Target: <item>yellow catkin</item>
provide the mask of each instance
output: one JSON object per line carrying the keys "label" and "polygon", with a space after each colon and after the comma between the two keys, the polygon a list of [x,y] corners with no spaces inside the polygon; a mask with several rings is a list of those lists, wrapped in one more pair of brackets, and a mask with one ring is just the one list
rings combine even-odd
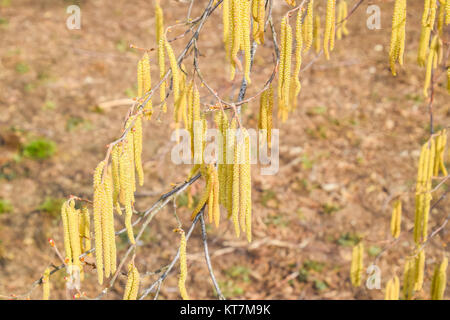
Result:
{"label": "yellow catkin", "polygon": [[225,206],[227,209],[229,219],[232,215],[232,207],[233,199],[232,201],[233,189],[233,178],[234,158],[236,138],[236,130],[237,122],[235,116],[231,122],[230,129],[229,127],[227,132],[226,159],[227,163],[226,168],[226,204]]}
{"label": "yellow catkin", "polygon": [[435,153],[435,157],[433,173],[434,177],[439,175],[439,171],[442,171],[443,175],[447,177],[447,171],[445,167],[444,156],[445,149],[446,145],[447,135],[447,131],[448,130],[444,129],[436,136],[435,140],[436,144]]}
{"label": "yellow catkin", "polygon": [[247,196],[248,191],[246,181],[247,177],[249,173],[247,172],[248,168],[246,165],[245,152],[246,147],[247,147],[246,143],[248,136],[248,132],[243,128],[241,131],[243,142],[241,150],[241,157],[239,160],[239,219],[239,223],[241,231],[246,232],[246,210],[248,202],[247,201],[248,197]]}
{"label": "yellow catkin", "polygon": [[241,0],[241,25],[242,23],[241,29],[243,39],[242,40],[244,55],[245,64],[244,69],[244,76],[246,80],[250,85],[251,81],[250,77],[251,61],[251,41],[250,37],[251,25],[250,16],[251,12],[251,0]]}
{"label": "yellow catkin", "polygon": [[70,242],[70,240],[69,223],[67,213],[68,202],[64,202],[62,205],[61,210],[61,216],[63,224],[64,236],[65,260],[66,259],[70,265],[72,262],[72,250]]}
{"label": "yellow catkin", "polygon": [[134,265],[133,272],[133,283],[130,291],[129,300],[136,300],[138,295],[139,289],[140,280],[140,276],[137,268]]}
{"label": "yellow catkin", "polygon": [[[158,45],[158,56],[159,74],[160,82],[164,78],[166,70],[165,69],[165,51],[164,44],[164,21],[163,12],[158,1],[155,6],[156,26],[156,41]],[[160,88],[160,99],[163,103],[162,108],[163,112],[167,112],[167,105],[165,101],[166,95],[166,81],[162,81]]]}
{"label": "yellow catkin", "polygon": [[186,248],[186,239],[185,234],[183,230],[180,230],[181,235],[180,242],[179,253],[180,251],[180,272],[178,284],[180,292],[180,294],[183,300],[189,300],[189,297],[186,290],[185,284],[187,277],[187,269]]}
{"label": "yellow catkin", "polygon": [[412,298],[414,288],[415,284],[415,264],[413,259],[408,259],[405,263],[403,279],[403,294],[405,299],[408,300]]}
{"label": "yellow catkin", "polygon": [[435,63],[437,56],[439,35],[435,35],[432,41],[429,49],[426,67],[426,71],[424,85],[423,93],[425,97],[428,97],[428,91],[431,81],[432,74],[432,70],[436,68]]}
{"label": "yellow catkin", "polygon": [[353,247],[352,256],[352,261],[351,265],[350,276],[351,282],[354,287],[359,287],[361,284],[363,269],[363,259],[364,247],[362,242],[359,243],[359,244]]}
{"label": "yellow catkin", "polygon": [[[109,273],[114,273],[116,269],[116,246],[115,241],[114,218],[113,210],[112,191],[112,179],[111,174],[109,169],[104,181],[105,199],[105,204],[102,210],[102,228],[104,243],[108,244],[103,246],[104,250],[104,255],[105,275],[107,278]],[[108,274],[107,269],[109,272]]]}
{"label": "yellow catkin", "polygon": [[209,208],[212,211],[208,211],[210,222],[213,221],[217,229],[218,228],[220,221],[220,216],[219,199],[220,189],[218,173],[214,166],[215,165],[210,164],[211,168],[210,172],[211,176],[211,186],[210,195],[208,200]]}
{"label": "yellow catkin", "polygon": [[123,150],[120,157],[119,162],[120,183],[121,191],[124,195],[124,201],[123,205],[125,206],[125,224],[129,240],[133,244],[135,243],[133,230],[131,221],[132,217],[133,186],[132,175],[132,170],[134,173],[134,168],[129,164],[133,164],[132,158],[130,158],[130,154],[128,150],[131,146],[130,145],[130,141],[126,142],[128,143],[123,143]]}
{"label": "yellow catkin", "polygon": [[431,192],[432,188],[432,177],[434,161],[435,153],[435,142],[432,138],[430,142],[430,147],[427,170],[427,176],[426,174],[427,181],[425,190],[426,190],[424,207],[423,214],[422,231],[422,235],[423,241],[427,241],[428,231],[428,223],[429,217],[430,205],[432,198]]}
{"label": "yellow catkin", "polygon": [[391,233],[394,238],[398,238],[400,236],[401,228],[402,208],[402,204],[401,200],[397,200],[394,204],[392,214],[390,228],[391,226]]}
{"label": "yellow catkin", "polygon": [[179,69],[177,60],[174,53],[173,49],[167,40],[166,38],[164,42],[172,73],[172,87],[173,91],[174,103],[175,105],[178,104],[180,93],[179,82],[180,84],[180,69]]}
{"label": "yellow catkin", "polygon": [[414,235],[414,239],[417,244],[420,243],[420,240],[426,241],[428,230],[428,218],[430,207],[430,203],[432,198],[431,193],[433,168],[434,168],[435,147],[435,143],[434,139],[431,139],[423,145],[419,161],[419,165],[416,189],[416,201],[415,216]]}
{"label": "yellow catkin", "polygon": [[431,299],[434,300],[443,300],[447,282],[447,275],[448,257],[444,257],[444,258],[440,265],[436,265],[433,276],[432,280],[431,289]]}
{"label": "yellow catkin", "polygon": [[[149,56],[147,52],[145,52],[143,56],[141,62],[142,60],[142,94],[145,94],[151,90],[151,75],[150,60]],[[147,103],[144,109],[144,113],[145,113],[147,119],[150,120],[153,111],[152,102],[150,98]]]}
{"label": "yellow catkin", "polygon": [[422,289],[424,277],[425,263],[425,250],[421,249],[419,253],[417,255],[415,259],[415,277],[414,290],[417,291],[423,290]]}
{"label": "yellow catkin", "polygon": [[244,155],[244,165],[243,163],[244,175],[243,182],[242,182],[245,186],[246,193],[245,194],[246,197],[245,212],[241,214],[245,214],[245,227],[246,235],[248,242],[252,241],[252,199],[251,176],[251,153],[250,138],[248,134],[245,138]]}
{"label": "yellow catkin", "polygon": [[223,33],[223,42],[225,43],[227,52],[228,54],[228,45],[227,45],[230,33],[230,16],[229,18],[230,12],[230,1],[233,1],[231,0],[224,0],[222,6],[222,13]]}
{"label": "yellow catkin", "polygon": [[330,58],[330,51],[332,51],[334,46],[335,28],[335,4],[336,0],[327,0],[326,15],[325,27],[324,34],[324,54],[327,60],[331,59]]}
{"label": "yellow catkin", "polygon": [[267,120],[267,139],[269,148],[271,148],[272,138],[273,117],[273,111],[274,99],[273,88],[272,84],[270,84],[268,90],[268,101]]}
{"label": "yellow catkin", "polygon": [[[161,82],[164,78],[166,72],[165,65],[165,56],[164,39],[160,39],[158,43],[158,56],[159,74],[160,80]],[[163,112],[167,112],[166,94],[166,81],[163,81],[160,86],[160,100],[163,104],[162,103],[162,108]]]}
{"label": "yellow catkin", "polygon": [[450,24],[450,1],[448,0],[446,0],[445,9],[445,22],[447,25]]}
{"label": "yellow catkin", "polygon": [[[300,32],[304,35],[303,36],[304,48],[303,47],[304,52],[305,52],[309,51],[312,45],[314,36],[314,0],[310,0],[307,7],[307,10],[305,18],[303,31]],[[297,21],[296,25],[298,29],[299,23],[301,26],[301,20],[302,12],[299,10],[297,14]],[[296,41],[298,41],[298,37],[301,36],[296,34]]]}
{"label": "yellow catkin", "polygon": [[445,22],[445,4],[446,0],[439,0],[440,5],[439,6],[439,11],[437,24],[437,28],[439,36],[442,38]]}
{"label": "yellow catkin", "polygon": [[434,26],[435,22],[437,4],[437,0],[425,0],[424,10],[422,17],[422,25],[418,53],[418,64],[421,66],[425,66],[431,32]]}
{"label": "yellow catkin", "polygon": [[348,10],[346,1],[344,0],[340,0],[338,5],[337,12],[338,10],[337,24],[338,22],[336,33],[337,39],[342,39],[343,35],[348,35],[347,23],[347,19],[346,18],[348,14],[347,10]]}
{"label": "yellow catkin", "polygon": [[192,216],[191,214],[191,219],[194,220],[197,215],[201,210],[208,200],[210,195],[212,185],[211,183],[211,179],[205,179],[207,180],[205,189],[204,190],[196,206],[193,211]]}
{"label": "yellow catkin", "polygon": [[292,30],[289,24],[288,17],[286,16],[282,18],[281,29],[281,54],[279,74],[278,88],[279,106],[278,114],[283,122],[287,120],[287,118],[289,107],[290,87],[291,79],[291,67],[292,45]]}
{"label": "yellow catkin", "polygon": [[436,140],[436,144],[435,157],[433,174],[434,176],[438,176],[439,175],[439,171],[441,171],[444,176],[447,176],[448,174],[445,164],[444,158],[446,145],[447,141],[447,131],[448,130],[444,129],[437,135]]}
{"label": "yellow catkin", "polygon": [[113,202],[115,207],[118,214],[121,215],[122,213],[119,202],[120,187],[119,170],[119,163],[120,149],[117,144],[115,145],[114,145],[111,151],[111,164],[113,183]]}
{"label": "yellow catkin", "polygon": [[78,214],[75,208],[75,200],[69,200],[69,203],[66,209],[67,213],[68,224],[69,228],[70,244],[72,251],[72,256],[73,264],[81,270],[81,263],[78,257],[81,255],[80,240]]}
{"label": "yellow catkin", "polygon": [[[299,78],[300,71],[302,63],[302,49],[303,45],[302,30],[302,18],[301,11],[298,11],[296,21],[296,32],[295,37],[296,41],[295,56],[295,67],[293,76],[295,80],[294,95],[293,107],[297,106],[297,97],[300,92],[301,88],[301,84]],[[311,20],[311,34],[313,23]],[[312,34],[310,38],[312,44]],[[308,45],[311,46],[311,44]]]}
{"label": "yellow catkin", "polygon": [[385,294],[385,300],[399,300],[399,289],[400,291],[399,279],[397,276],[393,276],[395,277],[391,279],[387,282]]}
{"label": "yellow catkin", "polygon": [[103,254],[102,231],[102,208],[104,204],[104,191],[103,187],[99,186],[94,189],[94,202],[93,206],[94,210],[94,224],[95,246],[95,250],[96,266],[99,285],[103,284]]}
{"label": "yellow catkin", "polygon": [[237,55],[241,47],[242,43],[241,44],[242,38],[242,31],[243,33],[241,22],[242,24],[242,18],[241,13],[242,5],[241,0],[231,0],[231,15],[232,31],[232,35],[230,38],[231,49],[230,56],[231,66],[232,66],[230,78],[232,80],[234,79],[235,73],[236,64],[238,63],[238,59]]}
{"label": "yellow catkin", "polygon": [[296,0],[285,0],[286,3],[291,6],[295,6],[296,4]]}
{"label": "yellow catkin", "polygon": [[232,220],[234,225],[236,236],[239,237],[240,235],[239,217],[240,207],[240,167],[239,163],[241,158],[242,142],[238,135],[235,137],[234,152],[234,160],[232,166],[232,184],[231,207],[231,212]]}
{"label": "yellow catkin", "polygon": [[220,151],[222,156],[222,161],[218,164],[219,170],[219,203],[226,207],[226,199],[227,167],[226,161],[227,153],[227,140],[228,120],[225,112],[219,112],[221,116],[220,119],[220,131],[222,138],[222,142],[221,149],[219,149],[219,153]]}
{"label": "yellow catkin", "polygon": [[[286,111],[290,110],[289,101],[291,82],[291,68],[292,46],[292,39],[293,41],[292,33],[292,29],[288,22],[286,25],[286,43],[285,41],[286,50],[285,61],[283,73],[283,98],[285,102],[286,106]],[[285,112],[282,117],[282,121],[287,121],[287,112]]]}
{"label": "yellow catkin", "polygon": [[286,15],[282,20],[281,23],[280,47],[280,59],[278,71],[278,86],[277,90],[278,98],[278,116],[280,117],[281,113],[284,111],[283,88],[283,80],[284,68],[286,56],[286,44],[285,46],[286,38],[286,25],[288,22]]}
{"label": "yellow catkin", "polygon": [[124,293],[123,300],[136,300],[138,295],[140,280],[140,276],[138,271],[134,264],[130,263],[128,267],[127,281]]}
{"label": "yellow catkin", "polygon": [[403,63],[403,57],[405,42],[406,13],[406,0],[396,0],[394,8],[394,12],[392,22],[391,40],[390,47],[389,58],[390,56],[390,65],[391,71],[394,76],[396,75],[396,62],[398,61],[401,66]]}
{"label": "yellow catkin", "polygon": [[319,53],[321,49],[321,23],[320,16],[318,15],[315,16],[314,25],[314,45],[316,53]]}
{"label": "yellow catkin", "polygon": [[265,17],[265,1],[263,0],[253,0],[252,5],[252,15],[254,20],[253,25],[253,37],[258,44],[264,44],[264,39]]}
{"label": "yellow catkin", "polygon": [[142,164],[142,138],[143,134],[142,125],[142,121],[141,116],[137,116],[132,133],[133,134],[134,152],[134,161],[138,177],[139,185],[143,187],[144,181],[144,174]]}
{"label": "yellow catkin", "polygon": [[42,278],[43,294],[42,300],[49,300],[50,294],[50,268],[46,268],[45,270]]}

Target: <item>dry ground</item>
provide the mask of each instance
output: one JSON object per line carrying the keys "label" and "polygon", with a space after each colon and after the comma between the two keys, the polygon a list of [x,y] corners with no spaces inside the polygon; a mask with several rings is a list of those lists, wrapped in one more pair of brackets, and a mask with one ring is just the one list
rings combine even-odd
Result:
{"label": "dry ground", "polygon": [[[302,75],[302,89],[298,109],[286,123],[276,125],[280,130],[280,170],[275,176],[261,176],[257,167],[253,172],[254,241],[250,246],[242,239],[235,239],[230,221],[224,220],[219,229],[209,228],[209,240],[213,266],[224,293],[228,298],[261,299],[383,299],[383,290],[352,289],[349,279],[351,245],[362,236],[366,246],[366,267],[374,259],[374,255],[390,241],[389,226],[392,197],[401,194],[404,201],[403,231],[413,225],[413,191],[420,145],[428,137],[429,125],[426,100],[420,95],[425,71],[415,65],[421,6],[417,1],[409,11],[406,66],[395,79],[387,69],[392,1],[379,1],[383,28],[371,31],[366,28],[366,3],[362,6],[349,21],[350,35],[338,43],[330,61],[321,58]],[[0,294],[19,294],[27,291],[49,263],[60,264],[46,240],[51,236],[62,249],[62,232],[57,206],[47,204],[73,194],[91,198],[91,177],[95,166],[104,157],[105,145],[118,137],[127,107],[115,107],[100,112],[96,106],[101,102],[134,96],[136,64],[141,53],[127,48],[130,43],[147,48],[155,46],[153,1],[98,0],[78,1],[82,11],[82,30],[68,30],[65,25],[67,1],[0,0],[0,198],[11,202],[12,212],[0,214]],[[173,183],[183,182],[190,168],[176,166],[170,162],[171,104],[167,114],[159,114],[150,122],[145,122],[144,165],[146,184],[138,190],[137,210],[148,208]],[[168,263],[176,251],[177,235],[172,233],[176,222],[170,205],[151,224],[138,251],[136,262],[141,273],[153,271]],[[237,83],[230,83],[224,67],[224,56],[221,40],[221,15],[214,13],[199,40],[202,70],[209,83],[225,96],[231,94]],[[192,298],[215,298],[204,261],[198,229],[188,244],[188,291]],[[377,262],[382,272],[382,286],[394,274],[401,276],[405,259],[413,244],[411,235],[406,235]],[[249,96],[254,94],[272,70],[271,41],[258,49]],[[432,240],[427,253],[426,286],[417,298],[427,298],[434,263],[441,259],[444,245],[448,242],[448,231]],[[36,138],[44,138],[56,142],[56,153],[47,160],[34,160],[22,156],[24,145]],[[443,83],[436,91],[434,114],[436,126],[448,126],[450,112],[449,99]],[[167,25],[185,16],[188,7],[185,3],[167,0],[163,5]],[[167,299],[179,298],[176,273],[172,273],[163,285],[160,298]],[[90,298],[102,290],[95,282],[95,271],[89,270],[83,288]],[[432,212],[431,227],[435,227],[447,216],[445,198]],[[53,298],[65,298],[63,275],[62,271],[53,277]],[[247,127],[255,127],[258,105],[252,102],[242,116]],[[126,279],[121,277],[108,299],[120,299]],[[187,229],[190,213],[181,201],[177,212]],[[282,0],[276,0],[274,14],[278,19],[288,9]],[[195,1],[193,16],[198,15],[207,1]],[[202,103],[214,103],[213,98],[202,88]],[[186,37],[173,44],[178,53],[186,42]],[[125,239],[119,239],[120,256],[126,247]],[[144,287],[154,281],[155,276],[144,277]],[[171,35],[180,34],[184,28],[175,28]],[[311,53],[305,56],[305,64],[315,56]],[[40,298],[40,290],[36,290],[31,297]],[[46,211],[41,207],[47,198]]]}

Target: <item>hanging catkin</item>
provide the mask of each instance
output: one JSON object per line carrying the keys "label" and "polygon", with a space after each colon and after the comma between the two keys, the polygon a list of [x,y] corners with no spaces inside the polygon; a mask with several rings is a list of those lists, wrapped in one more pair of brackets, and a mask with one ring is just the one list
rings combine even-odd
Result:
{"label": "hanging catkin", "polygon": [[265,17],[265,0],[253,0],[252,5],[252,15],[254,20],[253,25],[253,37],[255,41],[259,44],[264,44],[264,39]]}
{"label": "hanging catkin", "polygon": [[284,123],[287,119],[289,107],[290,88],[291,76],[291,66],[292,44],[292,30],[289,24],[288,17],[284,16],[281,23],[281,53],[279,73],[278,88],[278,94],[279,106],[278,115]]}
{"label": "hanging catkin", "polygon": [[[164,31],[164,21],[163,12],[159,4],[158,0],[155,5],[156,27],[156,40],[158,47],[158,56],[159,74],[160,82],[164,78],[166,70],[165,69],[165,64]],[[167,82],[163,81],[160,86],[160,99],[163,103],[162,108],[163,112],[167,112],[167,105],[165,101],[166,95],[166,83]]]}
{"label": "hanging catkin", "polygon": [[341,40],[343,35],[348,35],[347,22],[347,18],[348,12],[347,4],[345,0],[340,0],[338,5],[337,12],[338,10],[337,25],[337,32],[336,30],[337,39]]}
{"label": "hanging catkin", "polygon": [[437,4],[436,0],[425,0],[424,9],[422,17],[422,25],[419,45],[418,54],[418,64],[421,66],[425,66],[427,53],[428,53],[430,36],[435,23],[436,12]]}
{"label": "hanging catkin", "polygon": [[231,36],[229,37],[230,45],[231,51],[230,49],[230,54],[231,70],[230,79],[233,80],[235,76],[235,72],[236,66],[241,69],[240,63],[237,56],[240,49],[242,45],[242,34],[243,32],[241,22],[242,17],[241,14],[242,4],[242,0],[231,0],[231,12],[230,17],[232,29]]}
{"label": "hanging catkin", "polygon": [[445,166],[444,155],[445,157],[445,151],[447,140],[447,129],[442,129],[436,137],[436,151],[435,157],[433,174],[434,176],[438,176],[440,171],[442,172],[443,176],[447,176],[448,174],[447,170]]}
{"label": "hanging catkin", "polygon": [[431,193],[433,168],[434,168],[435,147],[435,143],[434,139],[431,139],[423,145],[419,161],[418,173],[416,186],[415,207],[414,241],[419,244],[421,240],[426,241],[428,230],[428,216],[430,208],[430,202],[432,198]]}
{"label": "hanging catkin", "polygon": [[240,210],[240,166],[240,162],[242,150],[242,146],[243,144],[238,133],[235,138],[234,151],[234,158],[232,172],[232,185],[231,208],[231,215],[235,230],[236,236],[239,237],[240,235],[239,216]]}
{"label": "hanging catkin", "polygon": [[227,163],[226,174],[226,204],[225,206],[227,209],[229,219],[232,215],[232,206],[233,184],[233,178],[234,158],[236,138],[236,132],[237,122],[235,117],[232,118],[230,127],[228,128],[227,135],[226,159]]}
{"label": "hanging catkin", "polygon": [[[142,86],[143,86],[141,90],[142,94],[145,94],[151,90],[151,76],[150,61],[149,56],[147,52],[145,52],[141,60],[142,62]],[[150,121],[153,110],[152,104],[152,100],[150,99],[149,99],[144,109],[144,113],[145,113],[147,119]],[[140,97],[142,96],[141,94]]]}
{"label": "hanging catkin", "polygon": [[186,290],[185,284],[187,277],[187,269],[186,248],[186,240],[185,233],[182,229],[178,229],[178,231],[181,234],[179,251],[180,255],[180,272],[178,284],[180,292],[180,294],[183,300],[189,300],[189,297]]}
{"label": "hanging catkin", "polygon": [[445,9],[445,21],[446,25],[450,24],[450,1],[448,0],[446,0]]}
{"label": "hanging catkin", "polygon": [[134,182],[133,178],[134,168],[134,164],[133,157],[130,156],[130,151],[132,147],[132,135],[129,134],[127,135],[128,141],[121,144],[123,149],[119,159],[120,189],[120,191],[123,195],[123,203],[122,203],[125,207],[125,224],[129,240],[133,244],[135,243],[134,236],[131,219],[132,217],[132,209],[134,193]]}
{"label": "hanging catkin", "polygon": [[[297,16],[296,29],[297,29],[299,25],[300,23],[300,28],[303,29],[301,32],[302,36],[303,34],[304,49],[303,47],[304,52],[305,52],[309,51],[311,47],[313,42],[314,22],[314,0],[310,0],[307,7],[307,10],[304,23],[304,28],[301,28],[302,20],[302,11],[298,10]],[[298,37],[301,35],[297,35],[297,30],[296,33],[296,41],[298,41]]]}
{"label": "hanging catkin", "polygon": [[42,300],[49,300],[50,292],[50,268],[46,268],[43,275],[42,279],[43,291],[43,296]]}
{"label": "hanging catkin", "polygon": [[[300,71],[302,63],[302,49],[303,45],[302,30],[302,18],[301,11],[298,11],[296,21],[296,32],[295,37],[296,41],[295,56],[295,67],[293,76],[294,80],[294,98],[292,102],[293,109],[297,106],[297,98],[300,92],[301,88],[301,84],[299,79]],[[309,46],[311,46],[312,40],[312,29],[313,23],[311,20],[311,31],[310,42]]]}
{"label": "hanging catkin", "polygon": [[132,132],[133,137],[133,141],[134,161],[140,187],[141,186],[143,186],[144,182],[144,174],[142,164],[142,134],[143,136],[142,127],[142,119],[140,115],[138,115],[135,119],[135,120]]}
{"label": "hanging catkin", "polygon": [[352,256],[352,261],[351,265],[350,276],[351,282],[354,287],[359,287],[361,284],[362,275],[363,271],[363,261],[364,247],[362,242],[359,243],[359,244],[353,247]]}
{"label": "hanging catkin", "polygon": [[391,279],[387,282],[385,294],[385,300],[399,300],[399,294],[400,288],[399,279],[397,276],[393,276],[395,277]]}
{"label": "hanging catkin", "polygon": [[318,15],[315,16],[314,25],[314,45],[316,53],[319,53],[321,49],[321,23],[320,16]]}
{"label": "hanging catkin", "polygon": [[120,216],[122,212],[119,201],[120,187],[119,169],[119,165],[120,149],[116,143],[112,148],[111,153],[111,164],[113,183],[113,202],[117,212]]}
{"label": "hanging catkin", "polygon": [[403,65],[403,57],[405,42],[406,11],[406,0],[396,0],[394,7],[394,12],[392,22],[392,26],[390,48],[389,56],[390,60],[390,65],[391,71],[394,76],[396,75],[396,62],[398,61],[400,65]]}
{"label": "hanging catkin", "polygon": [[251,11],[251,0],[241,0],[241,18],[242,28],[241,26],[242,43],[244,54],[245,65],[244,68],[244,76],[248,84],[252,83],[250,77],[251,61],[251,39],[250,41],[251,23],[250,17]]}
{"label": "hanging catkin", "polygon": [[66,208],[68,224],[69,230],[70,244],[72,251],[72,258],[73,264],[81,270],[81,262],[79,258],[81,254],[80,242],[79,223],[78,219],[79,219],[77,211],[75,209],[75,201],[72,199],[68,201],[68,205]]}
{"label": "hanging catkin", "polygon": [[335,29],[335,6],[336,0],[327,0],[326,15],[325,27],[324,34],[324,51],[325,57],[328,61],[330,57],[330,51],[332,51],[334,47]]}
{"label": "hanging catkin", "polygon": [[136,300],[138,295],[140,279],[140,276],[138,271],[134,264],[130,263],[128,267],[127,281],[124,293],[123,300]]}
{"label": "hanging catkin", "polygon": [[417,291],[423,290],[422,289],[424,277],[425,263],[425,250],[421,249],[416,255],[414,263],[415,263],[415,277],[414,290]]}
{"label": "hanging catkin", "polygon": [[427,61],[426,66],[426,70],[424,86],[423,93],[425,97],[428,97],[428,90],[431,82],[432,74],[433,74],[432,70],[437,68],[437,64],[439,47],[439,36],[437,35],[436,34],[433,38],[429,48]]}
{"label": "hanging catkin", "polygon": [[104,189],[101,184],[101,178],[105,162],[101,161],[95,169],[93,182],[94,188],[93,206],[94,214],[94,224],[95,244],[95,248],[96,266],[99,285],[103,284],[103,254],[102,231],[102,209],[105,204],[105,196]]}
{"label": "hanging catkin", "polygon": [[405,299],[408,300],[412,298],[414,288],[415,284],[415,264],[413,259],[407,259],[405,263],[403,279],[403,294]]}
{"label": "hanging catkin", "polygon": [[447,275],[448,257],[444,257],[444,258],[440,265],[436,265],[435,268],[432,280],[431,287],[431,299],[434,300],[443,300],[447,282]]}
{"label": "hanging catkin", "polygon": [[180,82],[180,71],[173,49],[167,39],[164,39],[164,42],[172,73],[172,87],[173,91],[174,103],[175,105],[178,104],[180,94],[180,90],[179,86]]}
{"label": "hanging catkin", "polygon": [[394,238],[398,238],[400,236],[401,228],[402,208],[402,204],[401,200],[396,200],[394,203],[391,220],[391,226],[390,224],[391,229],[391,233]]}
{"label": "hanging catkin", "polygon": [[64,237],[65,258],[65,262],[69,264],[72,264],[72,249],[70,243],[70,238],[69,225],[67,213],[67,208],[68,204],[69,203],[65,202],[62,204],[61,211],[61,218],[63,223]]}

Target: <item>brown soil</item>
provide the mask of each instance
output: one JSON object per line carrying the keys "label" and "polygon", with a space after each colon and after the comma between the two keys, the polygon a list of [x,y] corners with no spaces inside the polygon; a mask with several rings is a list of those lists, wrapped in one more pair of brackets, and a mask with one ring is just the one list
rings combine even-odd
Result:
{"label": "brown soil", "polygon": [[[261,176],[256,166],[253,171],[253,215],[254,241],[250,245],[234,236],[231,222],[223,219],[219,229],[207,228],[213,268],[227,298],[254,299],[382,299],[383,291],[351,287],[349,276],[352,240],[363,236],[366,248],[365,266],[369,265],[377,251],[391,241],[389,229],[392,198],[401,194],[403,201],[403,237],[376,262],[382,272],[382,287],[393,274],[402,275],[405,258],[413,247],[412,236],[405,231],[413,226],[414,210],[414,186],[421,143],[428,137],[429,121],[427,102],[421,95],[424,71],[415,64],[422,3],[411,4],[408,19],[406,64],[395,79],[389,72],[388,62],[392,1],[381,1],[382,26],[381,30],[367,30],[366,25],[366,4],[362,5],[349,21],[350,36],[339,41],[330,61],[321,58],[302,74],[302,90],[298,108],[284,124],[275,124],[280,130],[280,171],[274,176]],[[49,197],[57,199],[73,195],[92,198],[91,180],[94,167],[104,156],[105,146],[119,136],[127,107],[114,107],[100,112],[96,106],[101,102],[124,98],[135,89],[136,64],[142,52],[129,49],[128,44],[146,48],[155,47],[153,1],[77,1],[82,11],[82,30],[68,30],[65,26],[67,1],[50,1],[2,0],[0,8],[0,39],[0,199],[6,199],[13,205],[13,212],[0,214],[0,294],[27,293],[33,281],[40,277],[48,264],[61,264],[46,240],[51,237],[62,250],[62,230],[58,212],[49,213],[36,209]],[[137,210],[143,210],[156,201],[159,195],[170,190],[173,183],[182,183],[191,168],[176,166],[170,161],[170,151],[174,143],[168,139],[173,128],[170,102],[169,113],[156,113],[152,121],[144,123],[144,167],[146,184],[138,190]],[[159,213],[148,229],[138,250],[136,264],[142,275],[169,263],[177,250],[178,236],[171,231],[178,225],[171,205]],[[223,67],[225,59],[221,40],[220,13],[214,13],[199,40],[202,72],[208,82],[223,96],[230,95],[239,82],[231,83]],[[215,297],[204,259],[200,233],[197,227],[188,245],[188,274],[187,289],[192,299],[209,299]],[[271,42],[258,49],[248,96],[255,94],[272,71]],[[427,251],[425,289],[416,296],[427,299],[434,263],[440,261],[448,239],[448,230],[430,241]],[[57,152],[48,159],[38,161],[19,156],[24,145],[36,137],[42,137],[56,142]],[[437,128],[447,126],[450,118],[450,102],[443,81],[436,89],[434,108],[434,123]],[[168,1],[163,6],[167,26],[186,15],[188,4],[180,1]],[[178,299],[176,268],[161,288],[160,299]],[[83,289],[89,298],[95,296],[103,289],[96,284],[96,272],[87,267]],[[445,219],[448,200],[444,199],[432,211],[430,227],[435,228]],[[63,271],[52,277],[52,298],[65,298]],[[256,127],[258,104],[253,101],[242,115],[246,127]],[[107,299],[120,299],[127,278],[121,277]],[[176,209],[186,230],[190,224],[190,212],[185,206]],[[273,15],[278,18],[288,9],[283,0],[277,0]],[[196,0],[192,16],[197,16],[207,2]],[[202,103],[214,103],[214,98],[202,87]],[[187,41],[187,37],[174,42],[174,49],[179,53]],[[119,258],[126,249],[124,240],[118,239]],[[157,276],[146,276],[141,285],[146,288]],[[174,28],[170,36],[181,34],[184,28]],[[39,299],[42,293],[37,288],[30,297]],[[305,56],[305,65],[315,56],[312,52]],[[154,84],[158,68],[152,63]],[[116,228],[122,228],[124,219],[120,218]]]}

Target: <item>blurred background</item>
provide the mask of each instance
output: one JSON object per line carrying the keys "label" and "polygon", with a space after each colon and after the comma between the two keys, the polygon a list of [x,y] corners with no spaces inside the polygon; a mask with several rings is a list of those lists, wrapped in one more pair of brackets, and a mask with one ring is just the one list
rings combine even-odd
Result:
{"label": "blurred background", "polygon": [[[429,136],[428,102],[422,96],[424,72],[416,63],[422,5],[421,1],[409,2],[405,66],[394,79],[387,66],[393,1],[371,1],[363,4],[348,21],[350,35],[338,41],[329,61],[321,57],[301,74],[302,88],[297,109],[284,124],[275,122],[274,127],[280,129],[280,171],[274,176],[261,176],[256,165],[253,171],[253,219],[254,241],[249,245],[244,238],[235,238],[231,222],[223,218],[219,229],[208,225],[208,236],[213,267],[224,295],[228,298],[255,299],[382,299],[384,290],[351,287],[349,275],[352,246],[363,237],[366,248],[365,267],[392,239],[389,229],[393,197],[400,195],[403,201],[403,234],[414,225],[414,190],[420,146]],[[92,198],[92,175],[96,164],[104,158],[107,144],[119,137],[129,104],[116,104],[117,100],[134,98],[137,94],[136,67],[143,51],[129,48],[129,44],[148,49],[155,47],[154,1],[124,1],[0,0],[0,295],[24,294],[50,263],[61,264],[46,240],[53,237],[59,249],[64,250],[60,209],[62,201],[71,195]],[[170,160],[173,107],[170,99],[167,114],[156,111],[152,120],[144,123],[144,167],[146,184],[137,190],[136,210],[145,210],[176,183],[183,182],[190,170],[190,166],[176,166]],[[143,236],[135,262],[141,274],[154,271],[170,262],[177,249],[179,237],[171,231],[177,226],[172,204],[157,215]],[[235,97],[242,74],[233,82],[229,82],[222,39],[221,10],[216,10],[206,24],[199,40],[201,70],[207,81],[224,97]],[[192,299],[209,299],[215,297],[204,259],[200,230],[196,229],[188,245],[188,269],[187,290]],[[382,255],[376,265],[381,269],[382,287],[395,274],[402,276],[405,258],[414,246],[411,234],[404,234],[398,243]],[[248,96],[255,94],[271,74],[273,67],[271,35],[268,31],[266,45],[258,47]],[[422,298],[427,298],[433,263],[441,260],[443,244],[449,243],[448,230],[430,241],[427,251],[426,282]],[[435,90],[434,114],[436,130],[448,125],[450,102],[442,82]],[[161,0],[166,26],[178,23],[186,17],[189,4],[183,1]],[[176,267],[161,289],[160,299],[179,299]],[[368,30],[366,7],[375,2],[381,9],[381,29]],[[73,3],[81,8],[81,30],[68,30],[66,8]],[[96,272],[87,267],[82,289],[91,298],[103,289],[96,284]],[[248,127],[257,128],[258,102],[256,98],[243,112],[243,123]],[[52,298],[65,298],[64,271],[52,276]],[[190,212],[187,208],[187,196],[183,194],[177,198],[177,211],[186,229],[190,224]],[[430,228],[439,225],[447,215],[445,198],[432,210]],[[274,0],[274,14],[277,31],[282,16],[289,8],[284,1]],[[127,279],[121,276],[106,299],[120,299]],[[204,0],[196,0],[191,17],[198,17],[208,2]],[[176,53],[181,53],[190,35],[172,43]],[[158,73],[155,51],[151,55],[153,83],[157,83]],[[201,88],[202,104],[213,104],[214,99],[205,88]],[[117,238],[119,258],[127,247],[127,236]],[[186,26],[172,28],[169,38],[182,34]],[[157,279],[150,275],[143,278],[141,286],[146,287]],[[315,58],[312,49],[304,58],[304,67]],[[30,298],[41,298],[41,289],[35,289]],[[188,58],[184,64],[191,71],[192,58]],[[120,216],[115,229],[124,227]],[[201,192],[202,183],[192,187]],[[349,8],[358,2],[348,0]],[[322,7],[316,11],[324,18]],[[446,192],[446,186],[436,196]]]}

